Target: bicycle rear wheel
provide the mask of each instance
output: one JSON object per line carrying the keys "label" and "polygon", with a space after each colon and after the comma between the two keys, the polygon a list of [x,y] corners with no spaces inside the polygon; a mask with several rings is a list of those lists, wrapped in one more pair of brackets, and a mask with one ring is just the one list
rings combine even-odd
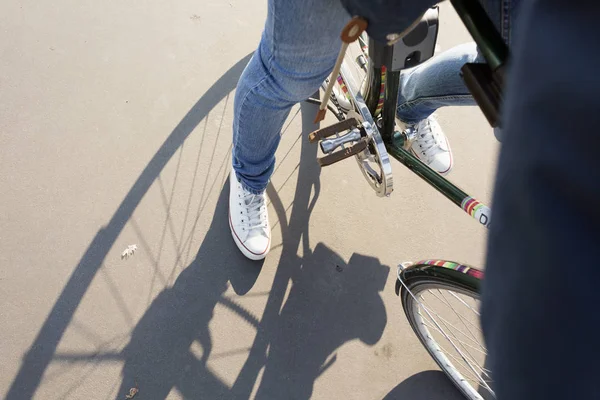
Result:
{"label": "bicycle rear wheel", "polygon": [[430,261],[409,267],[401,272],[397,284],[397,289],[401,288],[401,298],[405,314],[411,326],[421,342],[435,361],[467,399],[495,399],[490,370],[486,367],[487,355],[479,323],[479,284],[483,274],[478,270],[455,263],[443,261]]}

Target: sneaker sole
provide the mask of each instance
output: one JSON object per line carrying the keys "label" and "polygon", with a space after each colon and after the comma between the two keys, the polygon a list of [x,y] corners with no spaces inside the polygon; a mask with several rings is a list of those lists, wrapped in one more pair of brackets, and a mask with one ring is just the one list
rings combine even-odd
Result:
{"label": "sneaker sole", "polygon": [[246,248],[245,246],[238,237],[232,225],[231,215],[229,212],[228,216],[229,224],[233,239],[237,246],[244,256],[251,260],[256,261],[264,259],[269,252],[271,243],[271,239],[269,236],[269,241],[267,246],[264,252],[260,253],[255,253]]}

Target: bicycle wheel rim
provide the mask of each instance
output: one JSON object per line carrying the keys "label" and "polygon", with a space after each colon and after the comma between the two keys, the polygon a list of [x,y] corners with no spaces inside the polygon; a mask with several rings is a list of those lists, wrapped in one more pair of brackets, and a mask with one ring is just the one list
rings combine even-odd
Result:
{"label": "bicycle wheel rim", "polygon": [[[408,287],[403,287],[402,299],[405,313],[413,329],[421,342],[438,365],[460,391],[469,399],[494,399],[495,397],[491,384],[490,371],[484,366],[487,355],[481,334],[478,321],[479,294],[475,291],[447,281],[442,281],[428,278],[415,281],[409,283]],[[445,318],[440,316],[439,308],[431,303],[437,302],[442,304],[449,299],[456,300],[456,304],[465,305],[471,315],[468,323],[456,310],[452,311],[462,324],[460,329],[453,325],[449,317]],[[451,311],[449,306],[445,311]],[[437,298],[431,294],[436,293]]]}

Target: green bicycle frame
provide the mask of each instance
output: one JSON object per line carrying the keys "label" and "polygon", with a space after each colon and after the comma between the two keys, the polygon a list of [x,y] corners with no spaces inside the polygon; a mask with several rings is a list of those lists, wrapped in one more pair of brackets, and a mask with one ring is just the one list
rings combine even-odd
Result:
{"label": "green bicycle frame", "polygon": [[[392,50],[388,47],[382,49],[386,76],[384,91],[384,103],[382,111],[382,123],[380,132],[389,154],[427,182],[455,204],[477,220],[484,226],[489,227],[491,220],[491,210],[423,163],[404,148],[405,143],[404,136],[401,132],[395,131],[395,116],[400,75],[399,71],[392,72],[391,64],[392,60]],[[489,66],[495,73],[502,74],[509,52],[501,36],[488,16],[477,0],[450,0],[453,6],[484,56]],[[366,98],[366,103],[373,114],[379,100],[379,95],[382,82],[382,68],[373,67],[370,62],[369,81],[369,89]]]}

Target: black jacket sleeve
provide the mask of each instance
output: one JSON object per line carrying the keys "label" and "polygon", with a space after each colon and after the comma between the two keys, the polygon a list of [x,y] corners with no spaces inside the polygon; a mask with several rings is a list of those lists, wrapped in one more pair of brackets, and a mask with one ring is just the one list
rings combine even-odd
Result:
{"label": "black jacket sleeve", "polygon": [[506,122],[493,203],[494,219],[491,227],[483,294],[482,319],[498,400],[599,399],[600,390],[597,382],[600,366],[596,360],[600,318],[599,305],[600,263],[597,257],[600,244],[600,111],[600,45],[597,19],[600,9],[598,2],[571,2],[563,0],[538,0],[524,2],[509,77],[504,117]]}
{"label": "black jacket sleeve", "polygon": [[367,32],[371,38],[382,43],[388,43],[387,34],[402,33],[414,22],[418,19],[431,7],[439,2],[434,0],[341,0],[342,4],[352,16],[359,16],[365,18],[368,24]]}

